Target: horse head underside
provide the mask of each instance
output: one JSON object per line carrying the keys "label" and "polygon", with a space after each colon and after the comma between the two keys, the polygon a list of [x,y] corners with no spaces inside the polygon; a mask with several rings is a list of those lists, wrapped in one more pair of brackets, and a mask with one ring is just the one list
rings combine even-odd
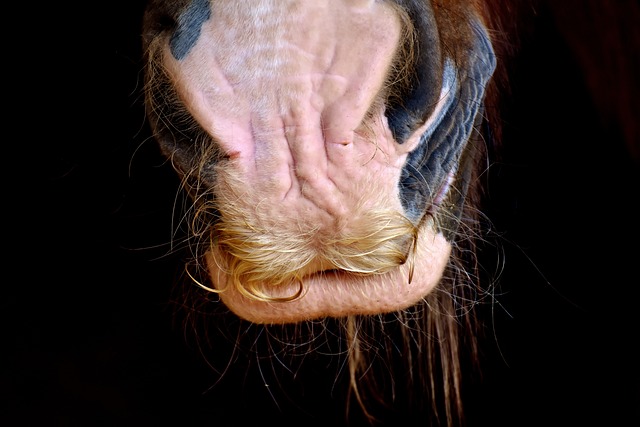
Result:
{"label": "horse head underside", "polygon": [[460,399],[460,352],[474,353],[473,307],[489,295],[489,286],[481,286],[476,247],[482,239],[481,191],[489,154],[501,132],[495,110],[506,58],[512,46],[507,30],[517,9],[508,2],[444,0],[338,0],[316,1],[284,0],[149,0],[144,20],[145,104],[155,139],[176,171],[191,202],[183,214],[188,227],[192,258],[187,266],[189,303],[194,311],[212,311],[203,322],[237,330],[236,350],[243,348],[244,330],[268,331],[271,341],[261,351],[280,360],[332,347],[328,353],[348,361],[347,382],[365,417],[375,418],[374,402],[390,402],[403,388],[444,409],[444,419],[454,422]]}

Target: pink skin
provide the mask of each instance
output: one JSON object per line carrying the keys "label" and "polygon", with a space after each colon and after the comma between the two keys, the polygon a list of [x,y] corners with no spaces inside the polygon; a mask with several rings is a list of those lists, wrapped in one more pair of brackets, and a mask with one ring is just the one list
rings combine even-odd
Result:
{"label": "pink skin", "polygon": [[[212,18],[204,24],[198,42],[181,62],[176,61],[167,50],[165,64],[186,107],[203,128],[212,135],[231,159],[228,167],[234,168],[246,185],[247,197],[259,205],[280,229],[297,227],[301,218],[328,233],[350,220],[357,209],[384,204],[387,208],[402,212],[397,185],[403,164],[429,122],[402,146],[393,140],[381,106],[364,128],[362,122],[384,83],[400,35],[400,23],[393,9],[382,2],[334,0],[318,2],[302,2],[292,9],[285,1],[263,3],[262,7],[248,6],[243,2],[212,2]],[[415,304],[437,285],[449,257],[450,245],[428,220],[420,229],[412,283],[408,281],[409,262],[383,275],[358,277],[342,272],[321,273],[315,270],[307,271],[304,296],[292,302],[261,302],[248,299],[229,286],[221,294],[222,301],[239,316],[256,323],[283,323],[328,316],[390,312]],[[216,254],[210,251],[207,260],[211,277],[217,289],[224,289],[228,279],[215,262]],[[265,291],[275,296],[290,296],[297,292],[298,286],[272,288],[265,284]]]}

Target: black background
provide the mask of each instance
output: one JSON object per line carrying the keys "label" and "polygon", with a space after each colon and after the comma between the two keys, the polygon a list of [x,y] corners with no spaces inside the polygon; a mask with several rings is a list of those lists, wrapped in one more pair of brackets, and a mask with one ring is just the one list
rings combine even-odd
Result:
{"label": "black background", "polygon": [[[117,426],[142,425],[236,425],[233,420],[311,423],[313,419],[292,412],[280,416],[258,379],[245,379],[239,374],[208,390],[216,379],[174,318],[173,285],[182,268],[182,253],[170,249],[173,207],[179,183],[148,134],[140,99],[141,72],[140,29],[143,1],[113,1],[97,12],[57,9],[34,28],[35,38],[11,57],[7,92],[18,96],[8,103],[5,206],[5,271],[1,304],[3,332],[1,380],[4,425]],[[640,243],[640,159],[632,157],[623,138],[621,123],[594,101],[575,55],[555,25],[557,15],[539,5],[512,66],[512,92],[504,109],[504,148],[490,170],[487,213],[501,237],[504,264],[492,317],[485,313],[489,335],[482,354],[483,378],[470,382],[466,403],[469,426],[523,426],[640,425],[640,376],[638,338]],[[628,64],[638,67],[638,51],[632,51]],[[638,99],[637,84],[625,93]],[[318,420],[330,419],[326,409]]]}

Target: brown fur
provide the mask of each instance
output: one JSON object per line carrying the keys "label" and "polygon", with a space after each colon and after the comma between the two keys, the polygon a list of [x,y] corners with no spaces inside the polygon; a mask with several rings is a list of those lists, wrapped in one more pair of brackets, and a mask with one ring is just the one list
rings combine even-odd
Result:
{"label": "brown fur", "polygon": [[[482,18],[491,36],[499,66],[487,89],[483,128],[476,131],[464,160],[474,164],[470,180],[472,186],[465,205],[450,264],[438,289],[425,297],[423,304],[391,315],[361,316],[320,321],[319,327],[309,326],[313,335],[323,334],[322,330],[336,329],[337,338],[347,349],[342,356],[349,359],[349,377],[353,393],[364,413],[373,421],[376,416],[376,405],[386,406],[397,392],[385,390],[382,384],[400,373],[405,381],[409,396],[418,396],[431,404],[437,417],[439,409],[447,424],[456,424],[463,416],[460,356],[463,350],[467,359],[476,360],[478,330],[473,313],[473,307],[491,295],[491,284],[482,286],[478,279],[482,275],[476,256],[476,246],[483,238],[480,221],[487,156],[495,150],[501,136],[500,113],[501,100],[508,92],[507,65],[517,50],[522,21],[518,17],[534,8],[532,4],[505,0],[464,2],[449,0],[432,1],[446,51],[463,67],[469,34],[459,22],[475,12]],[[220,178],[202,166],[212,160],[225,160],[208,137],[183,109],[172,91],[169,80],[156,56],[163,43],[152,6],[148,14],[145,37],[148,67],[146,87],[147,101],[157,138],[169,141],[177,133],[199,142],[189,152],[181,148],[164,149],[169,158],[177,158],[176,167],[184,179],[184,188],[192,195],[195,206],[191,209],[194,256],[188,274],[203,285],[203,291],[186,286],[185,306],[195,314],[212,298],[201,263],[201,257],[209,244],[218,245],[230,255],[226,265],[235,269],[238,284],[252,274],[262,280],[264,271],[233,260],[244,257],[235,248],[242,246],[233,242],[246,240],[233,234],[240,227],[222,215],[222,220],[212,233],[210,224],[221,214],[213,208],[210,192],[205,184]],[[260,326],[287,344],[298,343],[300,355],[317,348],[300,331],[301,325],[288,326]],[[576,52],[589,71],[587,75],[597,97],[607,104],[607,95],[596,82],[607,73],[593,65],[574,34],[567,34],[568,40],[577,47]],[[637,141],[637,121],[627,115],[630,108],[616,115],[626,123],[627,137],[633,150],[633,141]],[[281,264],[284,274],[275,274],[282,280],[295,280],[288,263],[299,265],[312,256],[303,254],[301,259],[289,259]],[[388,97],[394,97],[393,84],[407,84],[405,69],[400,66],[390,80]],[[391,265],[405,262],[404,251],[392,249]],[[402,326],[391,333],[385,330],[388,320]],[[259,289],[244,288],[247,295],[261,297]],[[405,44],[404,59],[411,58],[413,47]],[[413,227],[403,227],[400,220],[401,235],[411,235]],[[556,6],[560,19],[567,19],[561,6]],[[379,363],[395,366],[387,371],[380,369]],[[327,263],[339,265],[335,258],[327,257]],[[194,325],[204,320],[190,315]],[[276,261],[269,257],[263,262],[270,266]],[[620,42],[625,38],[617,33],[614,40]],[[635,80],[626,75],[625,84]],[[395,234],[391,232],[389,241],[394,242]],[[582,10],[582,2],[574,10]],[[245,219],[241,227],[252,221]],[[299,244],[314,246],[307,241]],[[624,93],[624,86],[616,92]],[[589,5],[602,5],[594,1]]]}
{"label": "brown fur", "polygon": [[[474,148],[467,152],[468,161],[476,164],[471,180],[473,185],[463,212],[460,237],[455,243],[450,265],[446,272],[439,289],[426,296],[424,302],[413,308],[390,315],[349,317],[337,322],[339,329],[334,332],[347,348],[346,356],[349,361],[349,377],[354,396],[360,407],[372,422],[376,417],[375,405],[387,406],[395,393],[395,385],[390,392],[380,388],[382,383],[393,379],[395,369],[405,379],[408,395],[422,395],[425,402],[431,400],[435,417],[440,406],[448,423],[453,424],[460,417],[462,405],[459,357],[460,329],[465,331],[466,353],[475,354],[472,308],[486,291],[479,289],[477,263],[474,255],[475,239],[479,236],[477,203],[481,171],[485,169],[485,146],[477,134],[470,143]],[[183,109],[175,96],[168,77],[158,59],[165,39],[156,32],[155,10],[151,8],[148,14],[145,36],[148,68],[146,84],[147,103],[158,139],[166,141],[165,152],[171,158],[176,158],[175,165],[195,203],[191,231],[195,246],[194,269],[190,273],[205,291],[211,290],[199,265],[203,248],[199,242],[206,243],[210,234],[213,243],[230,255],[226,268],[233,268],[237,284],[248,277],[263,278],[262,273],[233,260],[244,258],[236,251],[232,230],[239,228],[229,224],[224,214],[213,232],[208,230],[220,212],[211,209],[209,193],[205,183],[221,178],[201,166],[221,157],[207,136]],[[463,2],[433,2],[446,50],[463,66],[469,35],[464,26],[455,22],[473,13]],[[396,73],[390,77],[389,96],[394,97],[394,86],[406,84],[405,73],[413,51],[412,43],[406,43],[397,63]],[[298,342],[301,354],[314,349],[301,345],[301,338],[287,326],[264,326],[282,342]],[[192,145],[191,151],[170,148],[175,134],[203,143]],[[190,289],[185,303],[196,310],[209,298]],[[292,277],[286,272],[291,270],[287,263],[305,263],[295,258],[283,264],[279,280],[295,280],[295,272]],[[390,266],[404,263],[406,251],[394,249]],[[388,320],[402,326],[394,334],[382,333]],[[385,364],[400,366],[386,373],[375,367],[377,359]],[[414,232],[410,222],[407,227],[399,224],[401,235],[411,236]],[[247,295],[262,298],[259,289],[241,287]],[[355,270],[384,269],[384,264],[363,267],[362,260]],[[329,257],[327,263],[340,265],[335,257]],[[383,240],[396,241],[395,231]],[[265,259],[266,266],[273,266],[274,259]],[[380,359],[379,351],[385,348],[388,353]],[[248,220],[243,220],[241,226],[246,227]],[[246,237],[238,237],[245,243]],[[253,250],[248,256],[255,257]]]}

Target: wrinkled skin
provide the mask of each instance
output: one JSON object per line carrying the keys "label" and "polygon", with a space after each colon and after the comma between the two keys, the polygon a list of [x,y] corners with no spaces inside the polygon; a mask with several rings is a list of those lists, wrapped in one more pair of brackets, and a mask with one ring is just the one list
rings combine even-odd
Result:
{"label": "wrinkled skin", "polygon": [[[173,86],[175,101],[160,91],[150,93],[148,103],[159,142],[180,173],[211,197],[211,207],[216,211],[206,260],[212,287],[235,314],[256,323],[286,323],[323,317],[392,312],[416,304],[438,284],[446,267],[468,183],[464,178],[470,163],[460,166],[482,101],[484,87],[493,70],[493,54],[479,18],[463,6],[454,6],[470,17],[453,31],[438,31],[438,23],[446,21],[430,3],[345,1],[324,2],[268,1],[257,2],[195,1],[179,6],[152,1],[147,18],[147,41],[162,72],[163,83]],[[183,130],[166,112],[167,104],[176,102],[189,122]],[[188,135],[196,127],[210,145],[205,154]],[[454,51],[445,51],[440,46],[454,46]],[[160,87],[153,79],[148,85]]]}
{"label": "wrinkled skin", "polygon": [[320,319],[346,319],[352,370],[365,369],[354,332],[368,316],[394,315],[403,324],[415,323],[410,334],[402,334],[406,346],[434,349],[429,336],[438,338],[446,386],[456,383],[456,345],[460,297],[473,285],[465,264],[475,264],[472,237],[476,212],[475,199],[479,163],[483,162],[483,128],[485,89],[497,64],[481,8],[475,2],[402,0],[374,1],[339,0],[313,1],[151,0],[148,5],[144,23],[146,102],[149,120],[160,147],[182,179],[194,205],[191,214],[196,258],[203,274],[197,284],[218,297],[231,312],[252,324],[293,324]]}

